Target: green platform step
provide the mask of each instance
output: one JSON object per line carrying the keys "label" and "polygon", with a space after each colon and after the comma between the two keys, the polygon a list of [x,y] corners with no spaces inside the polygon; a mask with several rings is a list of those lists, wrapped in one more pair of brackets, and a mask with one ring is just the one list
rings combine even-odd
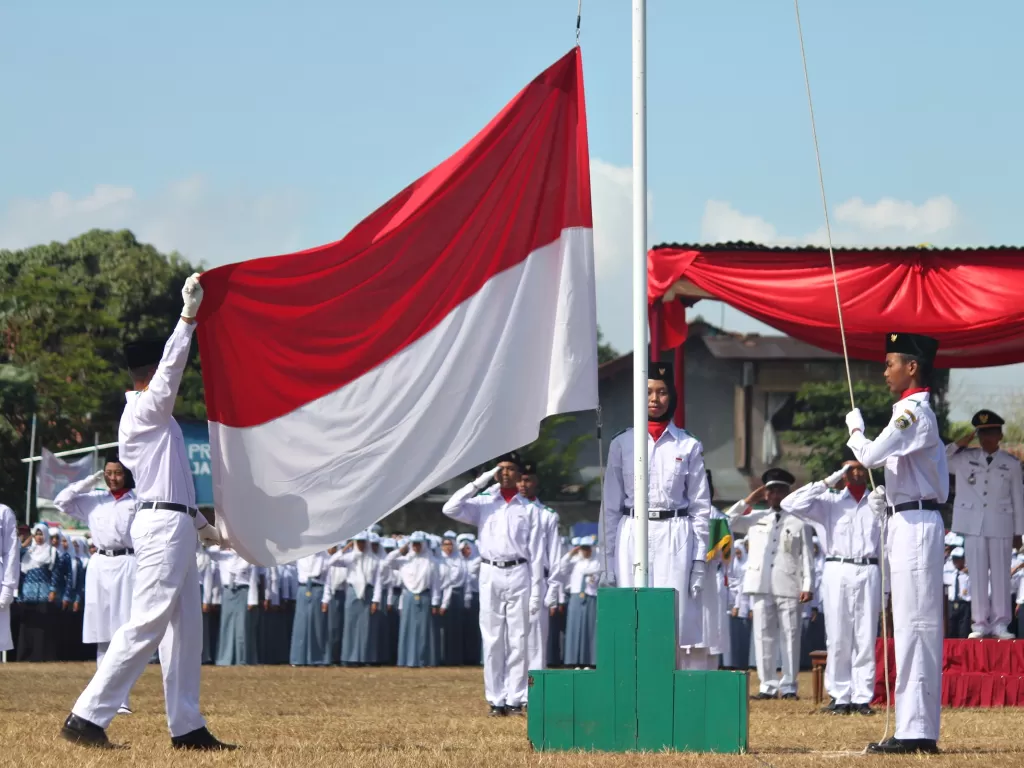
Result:
{"label": "green platform step", "polygon": [[585,750],[618,752],[674,750],[688,752],[745,753],[748,744],[747,673],[727,671],[675,671],[676,626],[675,590],[604,588],[598,591],[597,669],[531,671],[528,704],[528,737],[535,750],[552,751]]}

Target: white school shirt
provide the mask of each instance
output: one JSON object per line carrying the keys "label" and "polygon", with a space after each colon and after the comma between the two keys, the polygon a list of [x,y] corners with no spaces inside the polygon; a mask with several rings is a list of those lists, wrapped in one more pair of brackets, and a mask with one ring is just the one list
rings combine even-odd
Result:
{"label": "white school shirt", "polygon": [[830,557],[859,558],[879,558],[881,523],[872,512],[868,504],[869,493],[866,488],[859,502],[847,489],[839,491],[828,488],[824,482],[819,481],[805,485],[785,497],[781,503],[781,509],[800,518],[814,527],[824,554]]}
{"label": "white school shirt", "polygon": [[847,443],[860,463],[870,469],[884,466],[885,490],[888,503],[891,507],[906,502],[934,500],[941,504],[948,500],[949,476],[945,447],[941,439],[935,415],[931,408],[929,392],[917,392],[898,401],[894,406],[891,421],[874,440],[868,440],[861,430],[851,435]]}
{"label": "white school shirt", "polygon": [[[135,493],[141,502],[162,501],[196,507],[194,482],[181,429],[172,415],[180,383],[188,358],[194,325],[179,320],[165,346],[163,357],[146,391],[126,393],[126,404],[119,426],[119,457],[122,464],[132,472],[135,480]],[[208,525],[205,517],[199,513],[193,521],[197,530]]]}
{"label": "white school shirt", "polygon": [[419,554],[415,554],[411,549],[404,556],[399,549],[392,552],[384,559],[384,566],[390,571],[394,572],[403,588],[416,596],[428,590],[431,594],[431,605],[435,607],[442,606],[442,590],[441,585],[442,577],[440,571],[441,564],[425,550]]}

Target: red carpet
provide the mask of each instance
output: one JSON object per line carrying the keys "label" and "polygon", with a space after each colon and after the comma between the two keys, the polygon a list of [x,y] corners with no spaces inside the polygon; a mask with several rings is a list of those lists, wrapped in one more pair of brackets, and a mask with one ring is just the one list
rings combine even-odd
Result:
{"label": "red carpet", "polygon": [[[949,639],[944,641],[943,660],[942,705],[949,707],[991,707],[1024,706],[1024,640],[971,640]],[[885,704],[884,672],[881,637],[876,642],[876,667],[875,704]],[[891,689],[895,697],[896,670],[893,642],[889,640],[889,658]]]}

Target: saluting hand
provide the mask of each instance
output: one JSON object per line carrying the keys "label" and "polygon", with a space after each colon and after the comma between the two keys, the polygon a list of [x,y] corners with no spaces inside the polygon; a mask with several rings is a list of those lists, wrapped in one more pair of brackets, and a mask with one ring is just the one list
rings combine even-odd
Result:
{"label": "saluting hand", "polygon": [[965,448],[971,443],[974,438],[976,434],[976,430],[972,430],[966,434],[956,441],[956,445],[961,448]]}
{"label": "saluting hand", "polygon": [[745,503],[748,507],[765,500],[766,486],[761,486],[749,494],[745,499]]}

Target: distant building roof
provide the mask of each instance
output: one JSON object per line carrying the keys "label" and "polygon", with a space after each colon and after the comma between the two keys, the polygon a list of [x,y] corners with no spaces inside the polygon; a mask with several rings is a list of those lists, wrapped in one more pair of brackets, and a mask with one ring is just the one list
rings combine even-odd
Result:
{"label": "distant building roof", "polygon": [[[700,337],[714,358],[721,359],[744,360],[822,360],[841,359],[840,355],[822,349],[785,335],[738,334],[722,330],[699,319],[689,326],[689,339]],[[599,366],[599,378],[606,378],[617,375],[632,366],[632,351]]]}

